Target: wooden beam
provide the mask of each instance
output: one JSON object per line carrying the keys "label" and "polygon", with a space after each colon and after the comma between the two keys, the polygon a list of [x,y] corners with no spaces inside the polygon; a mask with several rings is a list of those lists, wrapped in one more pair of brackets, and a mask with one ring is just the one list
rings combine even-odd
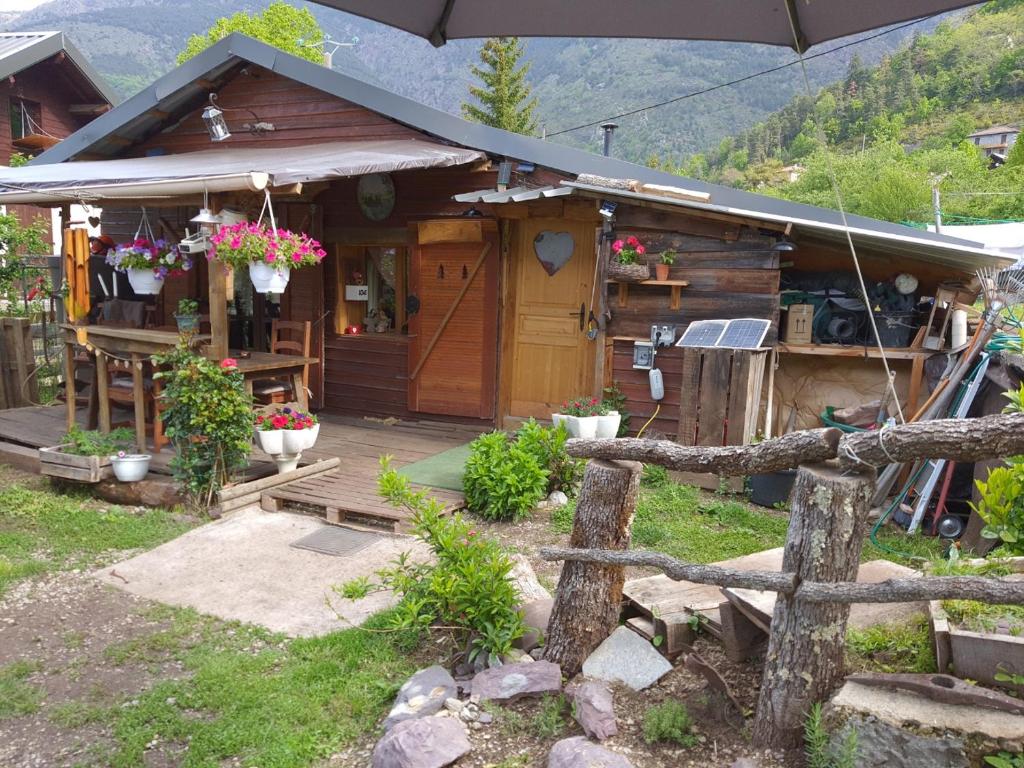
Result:
{"label": "wooden beam", "polygon": [[[210,356],[214,359],[225,359],[228,355],[228,337],[229,333],[227,303],[227,267],[217,259],[209,261],[208,278],[209,285],[208,290],[209,307],[211,328],[211,342],[208,348]],[[214,213],[221,211],[221,199],[217,194],[210,197],[210,207]]]}
{"label": "wooden beam", "polygon": [[111,106],[106,103],[94,103],[90,104],[72,104],[68,106],[69,113],[79,115],[97,115],[102,114],[110,110]]}

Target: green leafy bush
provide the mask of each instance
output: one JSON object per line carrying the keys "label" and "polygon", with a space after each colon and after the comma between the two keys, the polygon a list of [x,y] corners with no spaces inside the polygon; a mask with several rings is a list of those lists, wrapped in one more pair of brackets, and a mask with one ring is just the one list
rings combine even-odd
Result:
{"label": "green leafy bush", "polygon": [[378,572],[379,584],[372,586],[362,579],[334,587],[337,593],[349,599],[359,599],[374,589],[393,590],[401,600],[391,616],[391,625],[396,629],[426,631],[433,627],[454,633],[456,641],[467,650],[470,661],[481,653],[499,656],[510,651],[515,640],[524,634],[525,628],[518,606],[521,597],[509,577],[514,564],[497,544],[480,536],[461,515],[442,517],[442,504],[426,495],[426,491],[412,492],[407,479],[391,468],[390,457],[382,457],[379,491],[393,506],[406,508],[412,514],[414,535],[429,546],[434,555],[434,563],[413,563],[404,552],[390,566]]}
{"label": "green leafy bush", "polygon": [[115,454],[120,450],[126,450],[135,444],[135,431],[128,427],[120,427],[105,434],[98,431],[84,430],[77,426],[73,426],[63,437],[61,442],[65,446],[64,453],[82,456],[109,456]]}
{"label": "green leafy bush", "polygon": [[585,462],[569,456],[564,448],[569,435],[562,423],[555,427],[545,427],[532,418],[517,431],[515,438],[518,445],[536,458],[540,466],[548,471],[547,492],[561,490],[570,496],[574,495],[584,470]]}
{"label": "green leafy bush", "polygon": [[463,487],[468,508],[486,519],[495,520],[516,520],[524,518],[545,495],[548,487],[549,471],[543,467],[536,456],[504,432],[496,431],[480,436],[472,442],[464,474]]}
{"label": "green leafy bush", "polygon": [[252,440],[252,398],[245,390],[242,376],[238,371],[236,362],[229,358],[218,363],[196,354],[184,341],[172,352],[157,359],[159,364],[169,369],[154,374],[165,382],[164,394],[165,404],[162,416],[167,436],[175,446],[176,454],[170,465],[175,479],[196,508],[208,506],[213,496],[235,472],[247,466]]}
{"label": "green leafy bush", "polygon": [[815,703],[808,712],[804,727],[805,755],[807,768],[857,768],[858,747],[857,732],[852,727],[834,750],[830,745],[831,737],[824,724],[820,703]]}
{"label": "green leafy bush", "polygon": [[1024,768],[1024,754],[1015,754],[1003,751],[995,755],[985,757],[985,764],[997,768]]}
{"label": "green leafy bush", "polygon": [[[980,496],[978,504],[972,506],[986,524],[982,531],[983,537],[1002,540],[1003,550],[1008,555],[1024,555],[1024,456],[1015,456],[1006,460],[1006,466],[991,469],[985,481],[976,481]],[[1003,412],[1012,413],[1024,413],[1024,385],[1017,391],[1009,391],[1005,393],[1010,402]]]}
{"label": "green leafy bush", "polygon": [[608,411],[617,411],[620,415],[620,425],[617,433],[617,437],[623,437],[628,435],[631,417],[631,415],[626,409],[627,399],[616,381],[610,386],[604,388],[602,392],[603,397],[602,402]]}
{"label": "green leafy bush", "polygon": [[645,741],[649,744],[660,742],[672,742],[684,747],[693,747],[696,743],[696,738],[692,732],[692,719],[686,707],[680,702],[673,700],[668,700],[661,704],[650,707],[644,714],[643,729]]}

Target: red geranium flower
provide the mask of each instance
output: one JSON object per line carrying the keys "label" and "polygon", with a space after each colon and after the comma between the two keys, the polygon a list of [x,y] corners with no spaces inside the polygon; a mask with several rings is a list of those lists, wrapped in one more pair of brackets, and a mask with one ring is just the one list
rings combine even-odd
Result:
{"label": "red geranium flower", "polygon": [[223,370],[228,370],[228,371],[237,369],[238,363],[236,359],[232,358],[226,358],[221,361],[220,366]]}

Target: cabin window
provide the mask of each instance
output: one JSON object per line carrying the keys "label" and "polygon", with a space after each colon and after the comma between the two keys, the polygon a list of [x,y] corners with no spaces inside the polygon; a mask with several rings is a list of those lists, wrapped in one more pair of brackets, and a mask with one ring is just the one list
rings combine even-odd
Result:
{"label": "cabin window", "polygon": [[42,133],[42,120],[40,103],[23,99],[11,98],[10,103],[10,119],[12,140],[17,141],[30,135]]}
{"label": "cabin window", "polygon": [[334,325],[337,333],[344,333],[347,328],[358,326],[367,332],[407,333],[406,294],[408,261],[406,248],[391,246],[368,246],[364,247],[340,247],[338,255],[338,278]]}

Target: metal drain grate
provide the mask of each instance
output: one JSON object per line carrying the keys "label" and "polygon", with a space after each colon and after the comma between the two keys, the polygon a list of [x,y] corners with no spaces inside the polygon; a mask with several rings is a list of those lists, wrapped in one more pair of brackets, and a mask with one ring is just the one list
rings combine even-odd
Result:
{"label": "metal drain grate", "polygon": [[336,556],[350,556],[383,538],[375,533],[360,531],[332,525],[325,525],[319,529],[294,542],[290,546]]}

